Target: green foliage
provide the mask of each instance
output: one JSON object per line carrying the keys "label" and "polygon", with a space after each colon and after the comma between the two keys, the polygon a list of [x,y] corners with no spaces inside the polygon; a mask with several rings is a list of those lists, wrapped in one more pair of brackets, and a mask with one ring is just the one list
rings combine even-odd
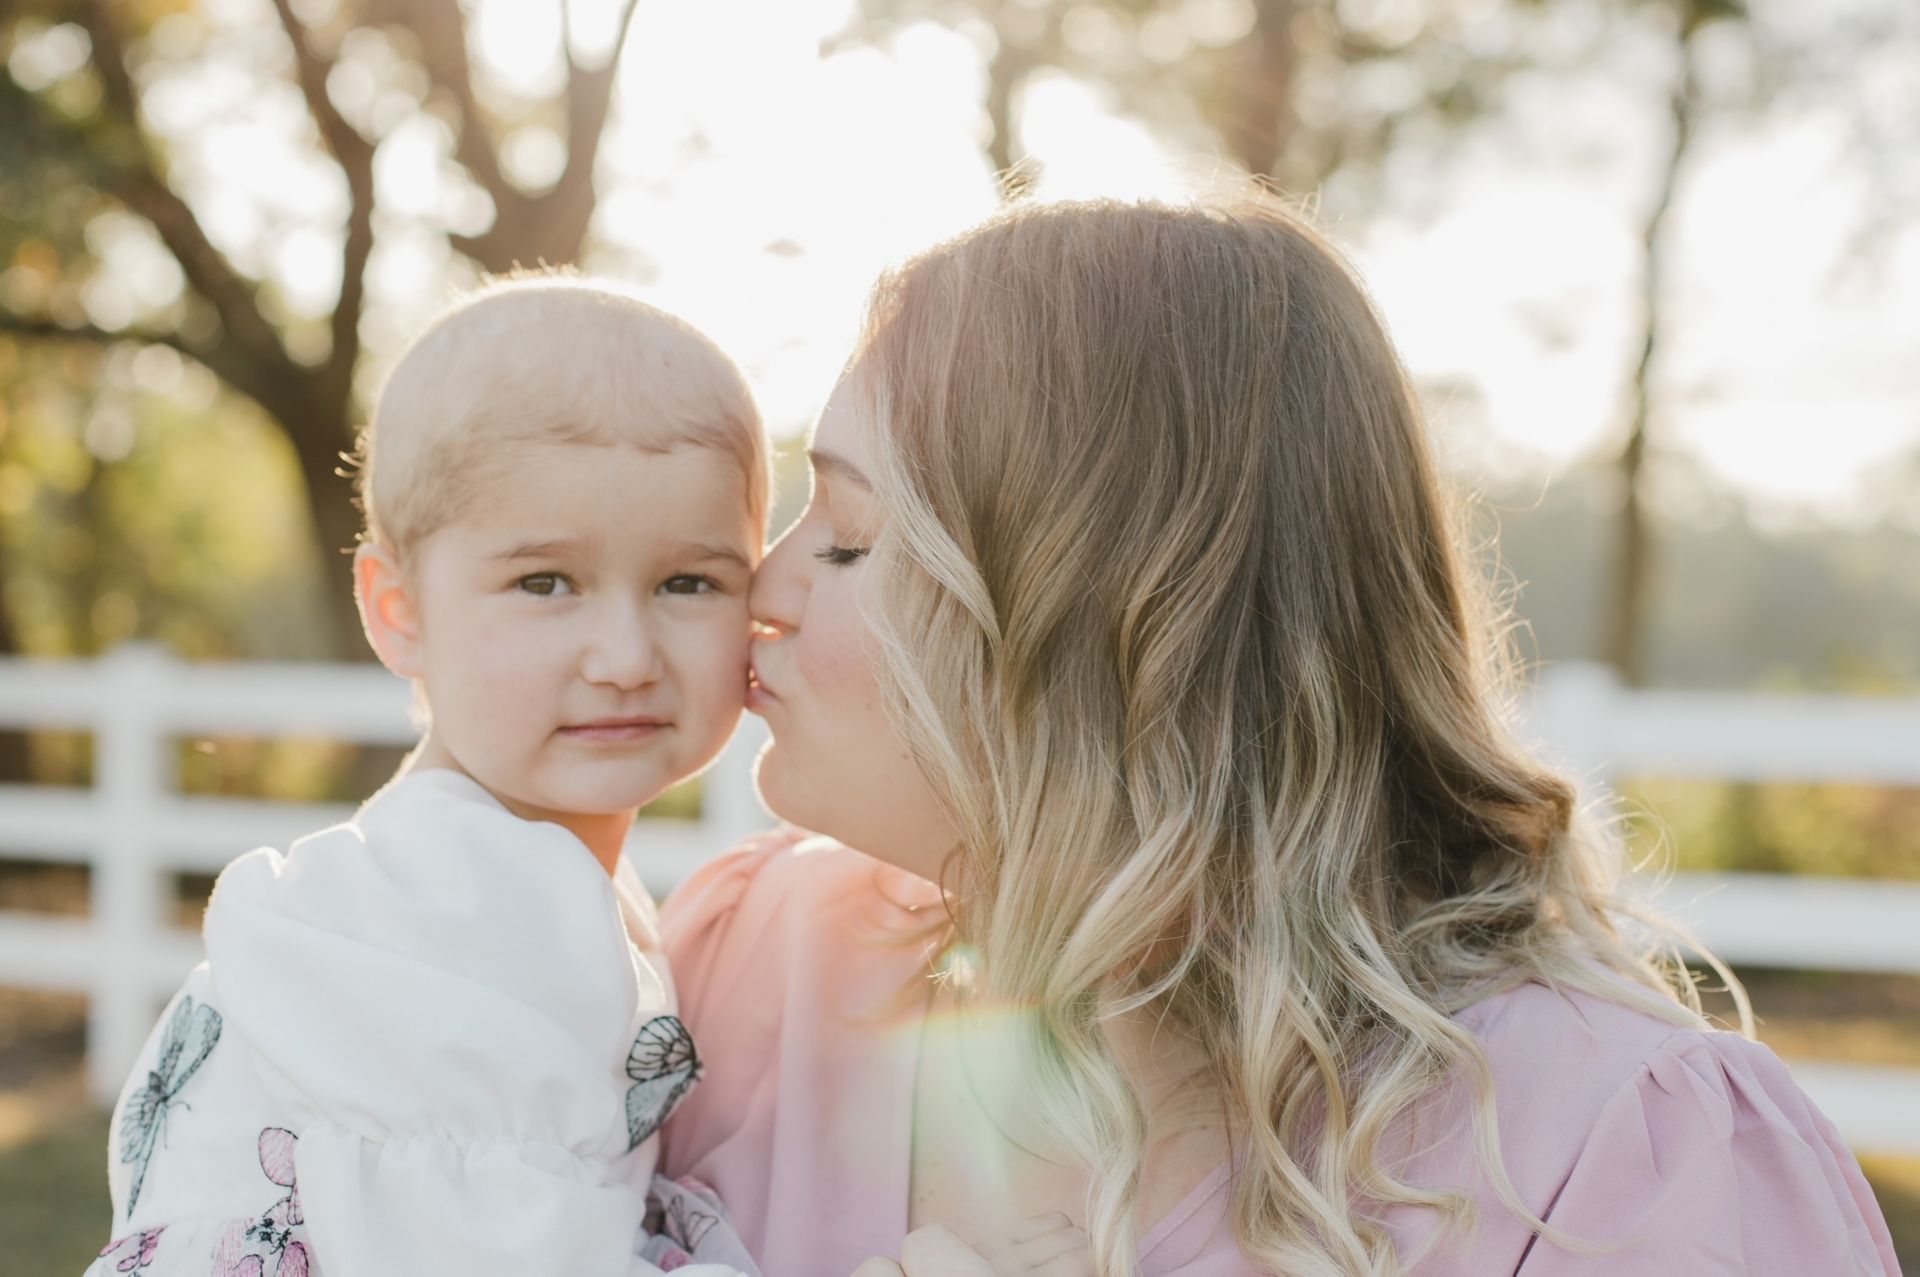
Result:
{"label": "green foliage", "polygon": [[1634,779],[1619,784],[1620,797],[1636,816],[1628,821],[1629,841],[1637,858],[1672,853],[1672,868],[1698,872],[1739,871],[1920,880],[1920,790],[1862,785],[1759,785],[1664,779]]}
{"label": "green foliage", "polygon": [[318,656],[327,652],[319,596],[320,576],[293,462],[283,438],[251,403],[220,391],[211,377],[165,349],[20,346],[0,339],[0,547],[6,554],[6,602],[25,650],[44,655],[90,655],[133,637],[160,640],[187,657]]}

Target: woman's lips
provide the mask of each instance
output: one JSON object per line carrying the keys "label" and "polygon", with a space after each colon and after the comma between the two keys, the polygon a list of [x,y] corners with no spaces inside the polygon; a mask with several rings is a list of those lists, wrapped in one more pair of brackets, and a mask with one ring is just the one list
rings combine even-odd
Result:
{"label": "woman's lips", "polygon": [[757,667],[750,666],[745,702],[747,708],[756,712],[768,706],[778,703],[779,697],[762,682]]}
{"label": "woman's lips", "polygon": [[672,725],[664,720],[643,717],[597,720],[585,723],[565,726],[559,729],[561,735],[574,740],[611,743],[630,742],[650,738]]}

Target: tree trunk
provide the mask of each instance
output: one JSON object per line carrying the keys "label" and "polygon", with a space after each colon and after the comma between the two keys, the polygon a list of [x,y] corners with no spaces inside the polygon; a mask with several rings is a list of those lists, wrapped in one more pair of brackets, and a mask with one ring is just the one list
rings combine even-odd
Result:
{"label": "tree trunk", "polygon": [[1297,0],[1255,0],[1255,24],[1247,37],[1232,106],[1222,131],[1228,151],[1250,174],[1277,183],[1294,122],[1292,102],[1296,54],[1293,31]]}
{"label": "tree trunk", "polygon": [[1679,43],[1681,65],[1669,101],[1671,140],[1658,189],[1642,230],[1645,263],[1640,296],[1642,338],[1630,390],[1629,431],[1617,463],[1621,500],[1611,594],[1602,653],[1628,687],[1647,682],[1646,624],[1653,573],[1653,538],[1644,501],[1645,469],[1651,420],[1655,361],[1664,338],[1662,309],[1667,282],[1667,245],[1679,182],[1693,136],[1699,101],[1694,35],[1701,23],[1695,8],[1690,4],[1682,14]]}

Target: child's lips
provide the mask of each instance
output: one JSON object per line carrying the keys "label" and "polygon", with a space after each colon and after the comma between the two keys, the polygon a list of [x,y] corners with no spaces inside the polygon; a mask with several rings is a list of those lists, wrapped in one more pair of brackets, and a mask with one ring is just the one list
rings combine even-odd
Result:
{"label": "child's lips", "polygon": [[586,723],[562,726],[559,730],[562,735],[575,740],[602,742],[620,742],[646,739],[671,726],[668,721],[650,717],[597,719]]}

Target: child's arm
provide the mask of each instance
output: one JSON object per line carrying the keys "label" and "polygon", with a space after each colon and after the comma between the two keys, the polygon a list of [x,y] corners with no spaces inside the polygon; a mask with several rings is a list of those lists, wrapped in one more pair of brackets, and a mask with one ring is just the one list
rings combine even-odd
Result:
{"label": "child's arm", "polygon": [[160,1017],[116,1103],[109,1138],[109,1180],[112,1206],[111,1239],[87,1271],[89,1277],[134,1273],[147,1277],[240,1273],[249,1257],[288,1277],[304,1274],[307,1251],[293,1180],[293,1135],[270,1124],[268,1102],[240,1042],[211,1000],[209,973],[204,965],[194,971]]}

